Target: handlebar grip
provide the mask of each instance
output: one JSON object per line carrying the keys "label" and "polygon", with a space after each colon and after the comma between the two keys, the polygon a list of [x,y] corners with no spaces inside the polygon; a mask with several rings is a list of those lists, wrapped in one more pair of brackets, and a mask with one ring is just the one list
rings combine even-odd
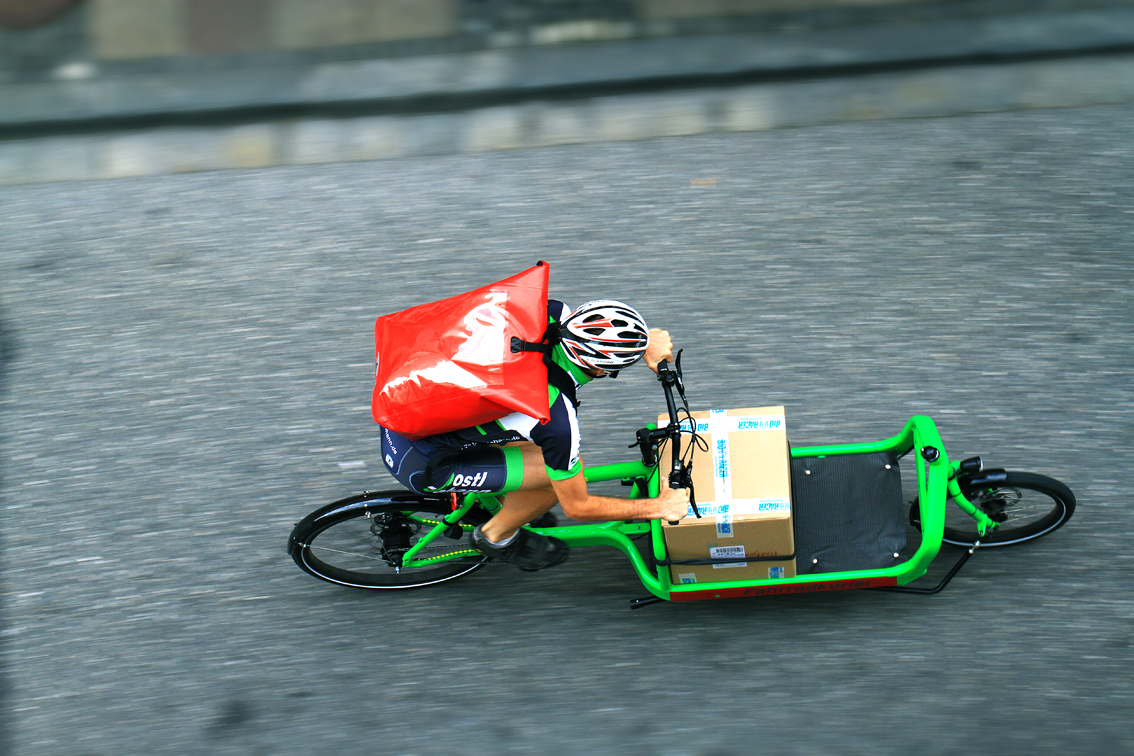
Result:
{"label": "handlebar grip", "polygon": [[[668,481],[670,489],[678,489],[687,487],[680,481],[675,481],[673,476],[671,476]],[[667,521],[671,525],[678,525],[680,521]]]}

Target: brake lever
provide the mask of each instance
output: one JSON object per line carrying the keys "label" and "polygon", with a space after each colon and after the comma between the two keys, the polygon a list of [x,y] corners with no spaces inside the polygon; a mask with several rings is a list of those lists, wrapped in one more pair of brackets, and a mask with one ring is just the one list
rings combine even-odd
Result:
{"label": "brake lever", "polygon": [[681,365],[681,361],[683,349],[680,349],[677,354],[674,360],[674,368],[676,375],[676,386],[683,400],[685,400],[685,390],[683,380],[683,373]]}
{"label": "brake lever", "polygon": [[[675,469],[672,473],[669,481],[671,489],[689,488],[690,504],[697,519],[701,519],[702,515],[699,511],[695,498],[695,490],[692,483],[690,470],[682,463],[680,471]],[[680,521],[667,521],[671,525],[677,525]]]}

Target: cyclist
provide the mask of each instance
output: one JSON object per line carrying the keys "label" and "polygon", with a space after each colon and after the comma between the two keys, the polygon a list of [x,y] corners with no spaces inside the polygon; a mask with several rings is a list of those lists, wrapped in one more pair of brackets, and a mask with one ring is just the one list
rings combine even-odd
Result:
{"label": "cyclist", "polygon": [[667,331],[648,328],[638,311],[615,300],[594,300],[571,310],[561,302],[549,300],[548,309],[552,346],[548,360],[550,421],[545,424],[519,412],[485,424],[413,441],[383,427],[382,432],[382,457],[388,469],[403,485],[420,493],[453,492],[504,493],[501,510],[470,534],[470,542],[475,550],[529,571],[555,566],[568,559],[567,543],[522,527],[526,524],[554,525],[554,515],[548,514],[557,501],[569,518],[586,521],[645,519],[679,520],[688,513],[688,489],[670,489],[664,476],[658,498],[632,500],[588,494],[579,452],[580,440],[575,389],[597,378],[615,375],[641,359],[656,373],[659,361],[672,359],[672,343]]}

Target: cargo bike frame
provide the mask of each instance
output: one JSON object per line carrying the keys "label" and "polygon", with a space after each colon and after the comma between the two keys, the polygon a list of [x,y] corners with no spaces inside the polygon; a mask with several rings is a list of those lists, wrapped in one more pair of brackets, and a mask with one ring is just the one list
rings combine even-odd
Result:
{"label": "cargo bike frame", "polygon": [[[908,520],[922,536],[915,551],[891,566],[819,571],[784,578],[674,584],[661,521],[617,521],[563,525],[532,529],[565,541],[571,547],[610,546],[624,553],[650,596],[630,602],[633,608],[660,601],[683,601],[867,588],[923,593],[940,592],[978,547],[1016,544],[1046,535],[1064,524],[1076,508],[1073,494],[1063,483],[1043,476],[984,468],[979,456],[955,463],[949,459],[932,418],[915,415],[896,436],[876,442],[791,448],[792,462],[841,458],[843,462],[880,455],[893,462],[912,454],[916,465],[917,497],[909,506]],[[497,494],[420,494],[408,491],[364,492],[320,508],[295,525],[287,549],[300,568],[319,579],[346,586],[375,589],[397,589],[434,585],[471,573],[492,560],[467,546],[467,534],[501,507]],[[647,426],[636,433],[640,459],[585,468],[587,483],[618,481],[630,488],[630,498],[658,496],[661,465],[658,446],[670,441],[669,479],[675,488],[689,485],[688,451],[697,441],[695,423],[690,422],[679,357],[674,366],[659,364],[658,377],[665,395],[670,422],[666,427]],[[908,585],[926,574],[945,543],[965,547],[959,559],[935,587],[921,589]],[[696,564],[737,563],[736,556],[718,560],[696,560]]]}

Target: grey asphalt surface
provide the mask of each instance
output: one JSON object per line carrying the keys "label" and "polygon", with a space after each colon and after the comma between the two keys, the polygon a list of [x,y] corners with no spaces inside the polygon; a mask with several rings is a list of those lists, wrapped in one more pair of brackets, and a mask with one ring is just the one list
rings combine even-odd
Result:
{"label": "grey asphalt surface", "polygon": [[[15,347],[2,400],[3,652],[13,753],[23,755],[250,754],[635,753],[660,756],[761,754],[1103,754],[1134,752],[1132,433],[1134,107],[1106,107],[868,124],[394,161],[0,189],[0,315]],[[1032,545],[979,553],[945,592],[935,597],[856,592],[626,608],[643,590],[617,551],[579,549],[562,568],[526,575],[501,565],[429,591],[374,594],[325,585],[298,571],[283,550],[292,524],[314,507],[365,488],[389,487],[368,410],[374,317],[508,276],[540,259],[552,261],[552,294],[568,302],[611,295],[632,302],[683,346],[692,403],[698,408],[785,404],[793,444],[874,440],[894,434],[912,413],[934,416],[951,457],[981,453],[989,463],[1059,477],[1078,493],[1080,509],[1066,529]],[[633,430],[658,414],[661,394],[643,368],[583,394],[584,457],[591,462],[626,459]]]}

